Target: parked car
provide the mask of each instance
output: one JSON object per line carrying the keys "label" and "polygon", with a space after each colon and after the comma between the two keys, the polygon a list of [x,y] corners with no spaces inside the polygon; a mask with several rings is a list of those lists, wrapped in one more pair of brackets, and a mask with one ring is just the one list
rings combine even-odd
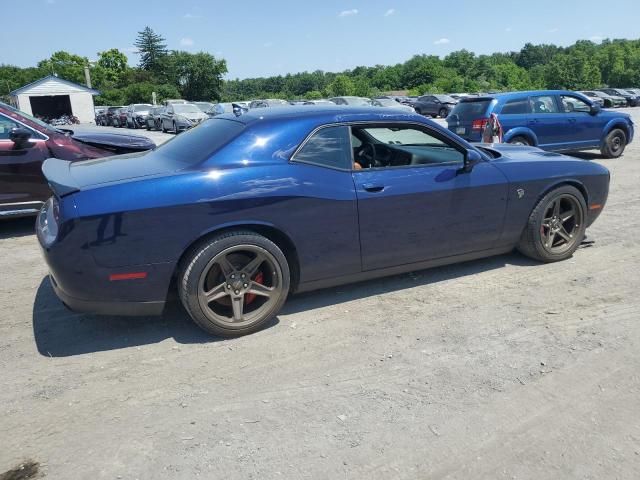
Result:
{"label": "parked car", "polygon": [[640,89],[632,88],[628,88],[624,90],[628,91],[631,94],[636,96],[636,98],[640,99]]}
{"label": "parked car", "polygon": [[594,90],[592,91],[584,91],[578,92],[584,94],[590,98],[601,98],[604,103],[604,108],[613,108],[624,107],[628,104],[625,98],[618,96],[613,96],[601,91]]}
{"label": "parked car", "polygon": [[189,103],[182,104],[174,103],[166,106],[161,114],[161,129],[164,133],[170,130],[177,134],[194,126],[209,118],[209,116],[200,110],[196,105]]}
{"label": "parked car", "polygon": [[113,124],[112,126],[117,127],[123,127],[121,128],[127,127],[127,111],[128,107],[123,107],[118,109],[115,113],[112,118]]}
{"label": "parked car", "polygon": [[324,99],[319,99],[315,100],[308,100],[304,102],[304,105],[320,105],[331,106],[335,106],[336,104],[330,100]]}
{"label": "parked car", "polygon": [[210,102],[193,102],[193,104],[197,106],[203,113],[206,113],[211,110],[214,106],[214,104]]}
{"label": "parked car", "polygon": [[362,97],[350,96],[338,96],[340,97],[335,97],[328,99],[332,102],[337,105],[357,106],[361,107],[362,106],[371,106],[371,100],[367,98]]}
{"label": "parked car", "polygon": [[42,162],[49,157],[55,157],[73,162],[79,160],[99,158],[118,154],[142,151],[155,148],[155,144],[145,137],[107,133],[75,133],[71,130],[60,130],[10,106],[0,102],[0,218],[30,215],[35,215],[44,202],[51,194],[41,170]]}
{"label": "parked car", "polygon": [[153,106],[149,111],[145,119],[145,126],[147,130],[159,130],[161,129],[160,125],[160,121],[162,113],[165,107],[161,106]]}
{"label": "parked car", "polygon": [[255,100],[249,103],[249,108],[251,109],[255,108],[278,107],[290,106],[289,102],[285,100],[277,99],[265,99],[263,100]]}
{"label": "parked car", "polygon": [[490,115],[495,112],[503,126],[505,143],[536,146],[548,151],[573,151],[599,149],[604,157],[611,158],[620,156],[633,138],[634,130],[633,122],[628,114],[605,110],[594,104],[588,98],[576,92],[566,91],[528,91],[462,99],[449,116],[447,120],[449,130],[470,141],[478,142],[482,141],[482,132]]}
{"label": "parked car", "polygon": [[415,109],[411,106],[402,104],[392,99],[379,98],[377,99],[372,99],[371,104],[376,107],[392,108],[403,111],[409,113],[415,113]]}
{"label": "parked car", "polygon": [[130,128],[143,128],[146,124],[146,119],[148,115],[151,108],[154,106],[150,104],[132,104],[127,107],[126,114],[126,126]]}
{"label": "parked car", "polygon": [[626,101],[627,106],[634,107],[639,105],[640,100],[636,94],[631,93],[626,90],[618,88],[603,88],[598,90],[613,96],[623,97]]}
{"label": "parked car", "polygon": [[183,104],[190,103],[186,100],[180,99],[168,99],[163,102],[164,107],[172,104]]}
{"label": "parked car", "polygon": [[576,93],[579,93],[588,97],[591,102],[595,104],[600,106],[602,108],[609,106],[613,106],[612,102],[611,100],[605,101],[605,98],[602,97],[591,91],[579,91]]}
{"label": "parked car", "polygon": [[519,250],[536,261],[553,262],[570,258],[584,239],[585,230],[597,219],[607,199],[610,172],[602,165],[526,147],[505,145],[475,146],[420,115],[368,107],[299,107],[220,115],[130,162],[115,158],[71,164],[59,159],[46,160],[43,170],[55,192],[37,218],[37,232],[55,293],[69,308],[85,312],[122,315],[161,313],[174,285],[188,314],[206,331],[216,335],[235,336],[255,332],[278,313],[290,292],[301,292]]}
{"label": "parked car", "polygon": [[435,118],[436,117],[446,118],[458,102],[459,101],[447,95],[436,94],[432,95],[424,95],[418,98],[416,102],[413,105],[416,112],[422,115],[429,115]]}
{"label": "parked car", "polygon": [[114,117],[118,115],[119,109],[123,107],[120,106],[109,106],[103,116],[99,117],[100,121],[100,125],[105,126],[114,126]]}
{"label": "parked car", "polygon": [[108,107],[107,106],[104,106],[100,107],[94,107],[94,116],[96,125],[100,125],[100,123],[99,119],[104,116]]}

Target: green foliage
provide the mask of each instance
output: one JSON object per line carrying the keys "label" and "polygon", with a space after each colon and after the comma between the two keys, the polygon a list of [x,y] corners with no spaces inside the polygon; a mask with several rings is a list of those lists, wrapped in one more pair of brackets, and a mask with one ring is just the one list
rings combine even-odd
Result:
{"label": "green foliage", "polygon": [[98,53],[98,60],[92,72],[93,81],[97,87],[102,87],[118,84],[129,68],[127,56],[115,48],[106,51]]}
{"label": "green foliage", "polygon": [[44,75],[54,74],[60,77],[77,83],[84,84],[85,79],[84,72],[84,67],[89,64],[88,58],[80,56],[63,51],[56,52],[48,59],[40,61],[37,66],[42,72],[46,72]]}
{"label": "green foliage", "polygon": [[174,80],[176,86],[181,92],[183,98],[194,100],[220,100],[222,88],[222,75],[226,73],[227,69],[225,60],[216,60],[214,56],[203,52],[193,54],[182,51],[173,51],[167,58],[167,65],[170,78]]}
{"label": "green foliage", "polygon": [[350,96],[355,94],[355,87],[354,83],[350,77],[346,75],[338,75],[327,87],[326,92],[328,96]]}
{"label": "green foliage", "polygon": [[161,65],[161,58],[167,55],[167,46],[163,37],[153,31],[150,27],[146,26],[143,31],[139,32],[134,44],[140,55],[140,60],[139,67],[144,70],[154,71],[158,71]]}

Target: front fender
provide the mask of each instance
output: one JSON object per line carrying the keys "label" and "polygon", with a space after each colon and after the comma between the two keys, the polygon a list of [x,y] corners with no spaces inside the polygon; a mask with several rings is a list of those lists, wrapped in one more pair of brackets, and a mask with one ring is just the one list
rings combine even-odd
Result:
{"label": "front fender", "polygon": [[523,136],[530,139],[533,146],[537,146],[539,144],[538,139],[535,133],[530,129],[526,127],[515,127],[510,129],[504,134],[503,140],[506,144],[512,139],[518,136]]}
{"label": "front fender", "polygon": [[634,133],[634,129],[632,123],[626,119],[622,118],[614,118],[609,121],[605,126],[603,130],[603,134],[601,140],[601,147],[604,146],[604,142],[606,137],[612,130],[616,128],[620,128],[624,130],[627,135],[627,144],[631,143],[633,139]]}

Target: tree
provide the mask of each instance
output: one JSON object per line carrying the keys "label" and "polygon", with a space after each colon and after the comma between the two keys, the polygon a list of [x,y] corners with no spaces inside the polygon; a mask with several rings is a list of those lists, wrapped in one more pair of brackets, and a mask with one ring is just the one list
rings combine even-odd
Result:
{"label": "tree", "polygon": [[84,73],[84,69],[89,63],[88,58],[69,53],[65,51],[56,51],[49,59],[43,60],[38,63],[38,68],[47,74],[53,74],[70,81],[78,83],[84,83],[85,78]]}
{"label": "tree", "polygon": [[98,52],[98,60],[93,71],[94,81],[97,87],[101,88],[114,86],[120,83],[128,69],[128,60],[125,54],[114,48],[103,52]]}
{"label": "tree", "polygon": [[174,80],[175,85],[182,93],[183,98],[191,100],[220,100],[222,97],[222,77],[227,71],[225,60],[216,60],[213,55],[203,52],[193,54],[183,51],[174,51],[167,57],[171,76]]}
{"label": "tree", "polygon": [[160,35],[155,33],[150,27],[146,26],[143,31],[139,32],[134,44],[140,55],[140,60],[139,67],[144,70],[157,71],[160,65],[160,59],[167,55],[167,46],[165,43],[165,39]]}
{"label": "tree", "polygon": [[348,76],[344,75],[339,75],[327,86],[327,93],[331,96],[346,96],[353,95],[355,88],[352,80]]}

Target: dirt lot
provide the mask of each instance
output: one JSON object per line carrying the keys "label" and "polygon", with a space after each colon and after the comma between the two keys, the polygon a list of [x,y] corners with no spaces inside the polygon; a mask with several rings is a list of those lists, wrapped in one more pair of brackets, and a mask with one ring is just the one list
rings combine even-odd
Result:
{"label": "dirt lot", "polygon": [[[234,479],[639,479],[640,471],[640,140],[636,140],[621,160],[600,160],[596,155],[584,155],[604,164],[613,172],[610,197],[604,213],[589,232],[588,242],[567,262],[540,266],[515,254],[292,297],[277,320],[262,332],[236,340],[216,340],[202,334],[176,305],[161,318],[127,319],[76,315],[65,310],[51,291],[30,220],[0,224],[0,473],[28,459],[40,462],[40,472],[54,479],[191,479],[195,477]],[[640,121],[640,108],[632,112]]]}

